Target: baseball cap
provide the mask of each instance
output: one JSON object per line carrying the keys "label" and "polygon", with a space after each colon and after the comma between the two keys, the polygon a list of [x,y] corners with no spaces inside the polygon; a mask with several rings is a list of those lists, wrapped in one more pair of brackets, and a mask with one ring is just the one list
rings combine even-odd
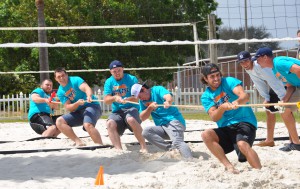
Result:
{"label": "baseball cap", "polygon": [[249,52],[247,51],[240,51],[242,52],[238,53],[237,58],[237,60],[239,63],[245,60],[251,60],[251,56]]}
{"label": "baseball cap", "polygon": [[257,60],[257,58],[258,58],[265,55],[269,56],[273,56],[272,50],[271,49],[267,47],[262,47],[264,48],[259,48],[256,53],[254,58],[253,59],[253,60]]}
{"label": "baseball cap", "polygon": [[134,84],[131,89],[131,95],[137,98],[141,90],[142,86],[141,84]]}
{"label": "baseball cap", "polygon": [[110,70],[117,67],[123,67],[123,66],[122,62],[118,61],[119,60],[115,60],[111,62],[109,66],[109,68]]}
{"label": "baseball cap", "polygon": [[206,65],[202,67],[202,73],[205,77],[206,76],[213,73],[220,72],[219,68],[216,64],[212,63],[210,63],[206,64]]}

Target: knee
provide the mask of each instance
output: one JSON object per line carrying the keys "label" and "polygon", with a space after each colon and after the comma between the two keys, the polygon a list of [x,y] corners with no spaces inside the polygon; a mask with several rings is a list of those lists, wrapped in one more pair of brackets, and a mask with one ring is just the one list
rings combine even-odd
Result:
{"label": "knee", "polygon": [[205,142],[209,140],[210,140],[211,136],[210,132],[212,132],[210,130],[206,130],[202,132],[201,135],[202,140]]}
{"label": "knee", "polygon": [[106,126],[107,126],[107,130],[109,131],[116,130],[117,129],[117,125],[115,121],[111,120],[108,120]]}
{"label": "knee", "polygon": [[56,125],[59,129],[62,125],[63,123],[64,125],[65,121],[63,118],[64,117],[59,116],[61,117],[57,118],[56,123]]}
{"label": "knee", "polygon": [[238,147],[240,151],[244,154],[246,154],[249,150],[251,147],[250,146],[247,142],[243,141],[238,141],[240,142],[237,142]]}
{"label": "knee", "polygon": [[142,135],[144,138],[148,138],[151,134],[150,132],[150,128],[148,127],[147,126],[144,130],[143,128]]}
{"label": "knee", "polygon": [[135,129],[137,124],[139,124],[136,120],[135,118],[130,116],[131,117],[126,118],[127,123],[131,126],[132,129]]}

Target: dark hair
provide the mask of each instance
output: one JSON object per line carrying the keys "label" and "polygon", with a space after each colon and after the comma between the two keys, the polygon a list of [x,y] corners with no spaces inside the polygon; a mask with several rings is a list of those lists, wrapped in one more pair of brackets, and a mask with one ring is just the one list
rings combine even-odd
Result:
{"label": "dark hair", "polygon": [[297,32],[298,35],[300,32],[300,28]]}
{"label": "dark hair", "polygon": [[[207,78],[207,75],[214,73],[219,72],[222,78],[222,73],[217,65],[213,63],[209,63],[207,64],[206,65],[202,67],[202,72],[201,70],[202,75],[200,80],[201,80],[202,83],[206,85],[208,84],[205,80],[204,78]],[[211,70],[214,69],[213,71]]]}
{"label": "dark hair", "polygon": [[65,69],[66,68],[61,67],[57,67],[59,68],[56,68],[54,72],[54,76],[56,76],[56,73],[59,72],[64,72],[66,75],[67,73]]}
{"label": "dark hair", "polygon": [[50,79],[45,79],[39,84],[41,85],[46,81],[48,81],[52,83],[54,82]]}

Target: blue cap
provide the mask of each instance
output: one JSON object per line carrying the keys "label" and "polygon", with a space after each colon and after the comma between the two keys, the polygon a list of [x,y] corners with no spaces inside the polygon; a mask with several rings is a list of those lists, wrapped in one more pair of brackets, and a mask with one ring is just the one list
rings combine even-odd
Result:
{"label": "blue cap", "polygon": [[256,53],[254,58],[253,59],[253,60],[257,60],[257,58],[258,58],[265,55],[269,56],[273,56],[272,50],[271,49],[267,47],[262,47],[264,48],[259,48]]}
{"label": "blue cap", "polygon": [[251,56],[249,52],[247,51],[240,51],[242,52],[238,53],[237,57],[237,61],[240,62],[246,60],[251,60]]}
{"label": "blue cap", "polygon": [[109,68],[110,70],[117,67],[123,67],[123,66],[122,62],[118,61],[119,60],[115,60],[111,62],[109,66]]}

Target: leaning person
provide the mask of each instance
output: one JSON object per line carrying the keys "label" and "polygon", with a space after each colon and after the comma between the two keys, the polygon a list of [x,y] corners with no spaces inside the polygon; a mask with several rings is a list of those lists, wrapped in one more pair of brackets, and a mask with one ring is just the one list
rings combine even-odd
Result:
{"label": "leaning person", "polygon": [[[186,124],[184,119],[177,107],[172,106],[173,102],[173,98],[171,93],[165,88],[161,86],[154,86],[151,88],[145,85],[138,84],[134,84],[131,89],[131,95],[139,99],[140,109],[140,117],[142,121],[146,120],[151,115],[154,122],[156,126],[149,126],[145,128],[142,133],[143,137],[156,146],[163,150],[168,151],[178,149],[181,154],[184,158],[190,159],[193,157],[190,149],[188,145],[184,141],[184,132],[186,128]],[[170,139],[172,143],[165,141],[165,139]],[[162,105],[164,106],[157,106]]]}
{"label": "leaning person", "polygon": [[251,107],[239,107],[236,105],[245,104],[249,101],[249,97],[243,89],[241,81],[235,78],[229,77],[222,77],[221,72],[216,64],[210,63],[202,67],[202,76],[201,80],[203,84],[207,85],[207,88],[201,97],[201,101],[205,110],[213,121],[217,123],[218,128],[205,130],[201,134],[202,139],[207,147],[216,158],[224,165],[226,170],[237,175],[239,172],[228,159],[225,154],[229,153],[235,150],[238,156],[239,163],[248,161],[253,168],[260,169],[262,167],[257,153],[251,148],[256,137],[257,121]]}
{"label": "leaning person", "polygon": [[55,124],[56,120],[59,116],[55,116],[51,115],[53,109],[57,109],[58,108],[58,104],[56,103],[52,103],[50,99],[50,94],[52,90],[53,86],[53,82],[49,79],[45,79],[41,84],[40,87],[33,90],[30,95],[30,106],[28,114],[28,119],[33,130],[38,134],[39,134],[44,137],[57,137],[60,133]]}
{"label": "leaning person", "polygon": [[96,96],[92,94],[92,90],[89,86],[81,77],[75,76],[69,76],[64,68],[57,68],[54,72],[55,79],[60,85],[56,94],[66,110],[71,112],[63,115],[57,119],[56,124],[59,130],[69,138],[74,141],[76,146],[85,146],[85,144],[74,132],[72,128],[73,127],[79,126],[83,125],[85,131],[87,131],[94,142],[96,144],[102,145],[102,140],[99,131],[95,128],[96,124],[102,113],[101,108]]}

